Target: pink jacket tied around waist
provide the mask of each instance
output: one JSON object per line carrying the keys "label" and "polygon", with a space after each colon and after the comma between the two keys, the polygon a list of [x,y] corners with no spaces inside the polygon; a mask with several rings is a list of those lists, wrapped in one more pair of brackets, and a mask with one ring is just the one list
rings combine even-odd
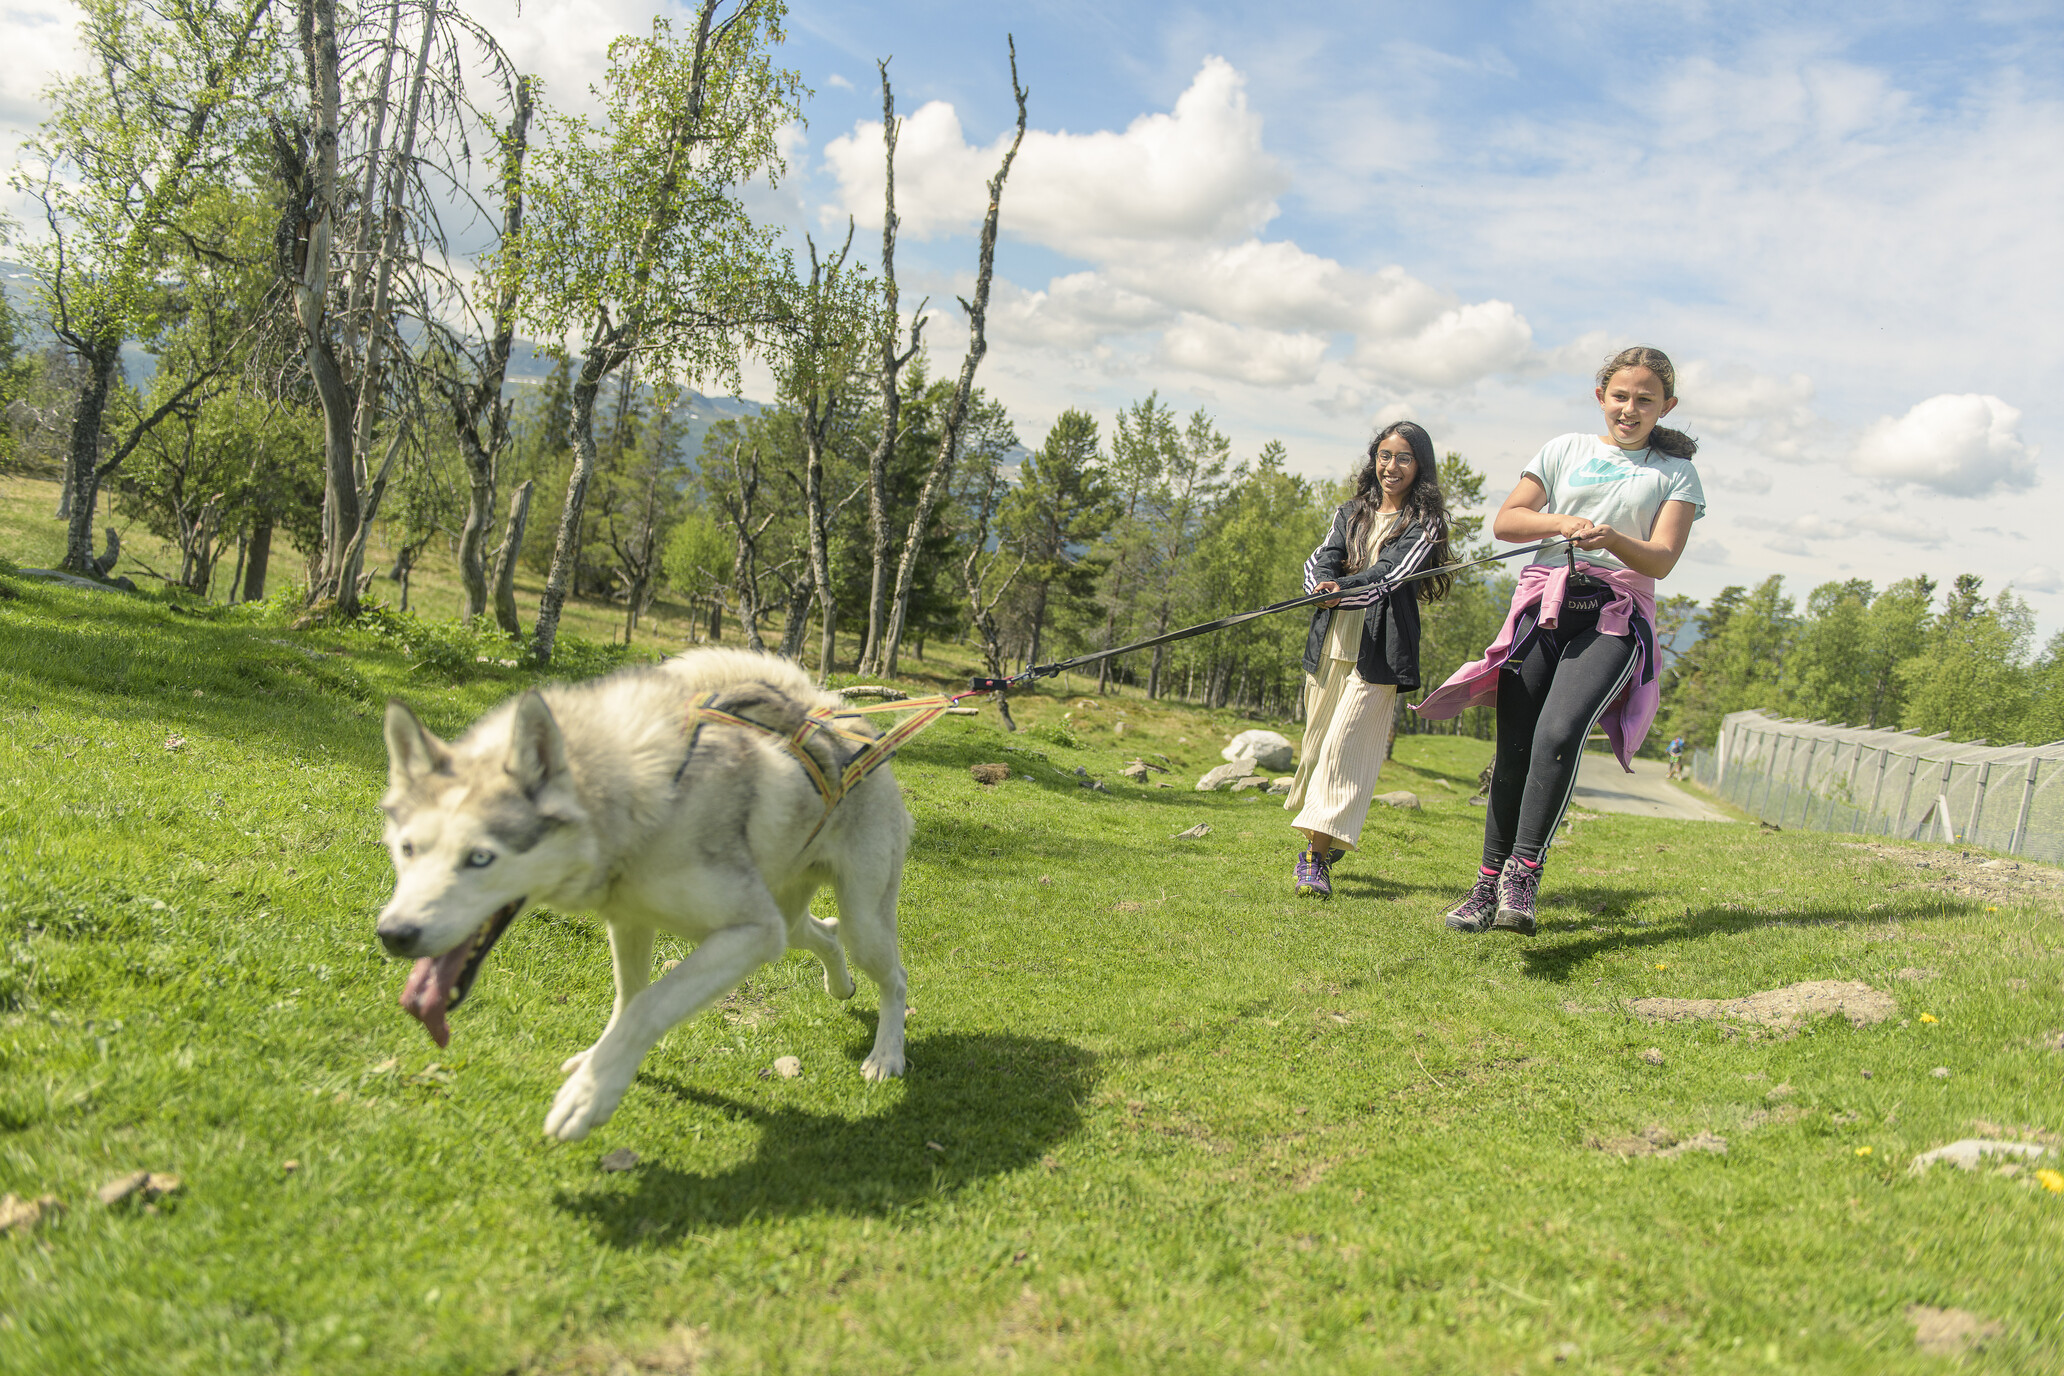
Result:
{"label": "pink jacket tied around waist", "polygon": [[[1499,676],[1513,649],[1522,617],[1528,609],[1538,607],[1538,625],[1552,629],[1557,627],[1570,573],[1568,566],[1535,564],[1523,568],[1505,622],[1482,659],[1465,664],[1412,709],[1427,719],[1450,719],[1471,706],[1495,706]],[[1643,664],[1617,699],[1607,706],[1600,720],[1622,768],[1631,773],[1630,760],[1643,742],[1659,708],[1661,683],[1652,660]],[[1601,609],[1597,629],[1607,635],[1631,634],[1637,612],[1650,629],[1650,635],[1636,637],[1637,653],[1649,660],[1655,616],[1655,580],[1629,570],[1587,565],[1584,571],[1610,584],[1613,598]]]}

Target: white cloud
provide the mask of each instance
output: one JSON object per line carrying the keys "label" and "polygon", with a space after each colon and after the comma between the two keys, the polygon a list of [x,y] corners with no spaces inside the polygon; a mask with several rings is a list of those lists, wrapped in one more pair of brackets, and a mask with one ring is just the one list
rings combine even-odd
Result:
{"label": "white cloud", "polygon": [[1946,532],[1940,521],[1926,520],[1900,512],[1875,512],[1854,517],[1854,524],[1860,531],[1903,542],[1929,547],[1939,546],[1945,542]]}
{"label": "white cloud", "polygon": [[[1140,115],[1122,133],[1028,130],[1004,194],[1004,233],[1092,260],[1105,256],[1115,243],[1136,240],[1222,242],[1252,235],[1277,214],[1276,197],[1287,187],[1287,175],[1262,146],[1261,121],[1247,106],[1244,77],[1222,58],[1209,57],[1171,112]],[[953,106],[934,100],[903,119],[897,147],[897,209],[905,233],[920,240],[978,225],[987,204],[986,186],[1012,136],[1008,130],[980,149],[968,144]],[[826,163],[840,185],[836,217],[852,216],[879,225],[885,170],[880,121],[863,121],[826,147]]]}
{"label": "white cloud", "polygon": [[1753,468],[1738,468],[1714,463],[1702,452],[1698,466],[1702,484],[1707,487],[1754,496],[1766,496],[1773,490],[1773,479],[1768,472]]}
{"label": "white cloud", "polygon": [[839,73],[832,73],[826,79],[826,85],[831,88],[849,91],[855,90],[854,83]]}
{"label": "white cloud", "polygon": [[1162,335],[1161,354],[1167,362],[1211,376],[1268,388],[1314,382],[1327,344],[1321,336],[1238,326],[1187,312]]}
{"label": "white cloud", "polygon": [[2064,590],[2064,572],[2047,565],[2036,565],[2025,570],[2012,581],[2012,587],[2022,592],[2055,593]]}
{"label": "white cloud", "polygon": [[1143,295],[1107,283],[1095,272],[1081,272],[1051,279],[1044,291],[1028,291],[1002,279],[994,282],[988,321],[994,336],[1001,341],[1062,349],[1084,349],[1109,336],[1133,333],[1165,325],[1176,317],[1173,310]]}
{"label": "white cloud", "polygon": [[1898,419],[1883,418],[1866,429],[1850,457],[1851,471],[1889,485],[1911,484],[1954,496],[1981,497],[1999,490],[2025,490],[2037,484],[2036,452],[2023,442],[2017,430],[2022,413],[1993,395],[1946,394],[1923,400]]}
{"label": "white cloud", "polygon": [[1447,309],[1408,337],[1363,338],[1355,354],[1355,363],[1368,371],[1436,388],[1462,387],[1490,373],[1515,370],[1526,360],[1533,339],[1529,325],[1509,303],[1494,300]]}

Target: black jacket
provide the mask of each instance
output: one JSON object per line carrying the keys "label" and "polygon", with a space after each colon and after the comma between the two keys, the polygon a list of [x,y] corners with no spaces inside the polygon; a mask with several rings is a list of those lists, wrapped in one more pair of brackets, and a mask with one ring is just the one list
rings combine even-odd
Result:
{"label": "black jacket", "polygon": [[[1391,596],[1388,585],[1395,579],[1425,569],[1436,547],[1438,532],[1415,520],[1381,546],[1372,565],[1344,577],[1340,573],[1348,561],[1347,531],[1351,502],[1336,511],[1329,534],[1306,562],[1303,585],[1308,593],[1320,582],[1335,581],[1341,586],[1343,607],[1366,606],[1363,634],[1355,669],[1360,678],[1374,684],[1395,684],[1401,693],[1416,690],[1419,686],[1420,609],[1417,585],[1408,585]],[[1304,672],[1317,676],[1321,669],[1333,609],[1315,607],[1303,661]]]}

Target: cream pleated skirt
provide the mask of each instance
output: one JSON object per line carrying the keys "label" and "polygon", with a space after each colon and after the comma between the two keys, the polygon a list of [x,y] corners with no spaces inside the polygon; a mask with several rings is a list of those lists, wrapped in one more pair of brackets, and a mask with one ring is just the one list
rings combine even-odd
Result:
{"label": "cream pleated skirt", "polygon": [[1298,766],[1284,807],[1296,812],[1293,827],[1334,836],[1349,848],[1357,847],[1384,759],[1396,702],[1396,685],[1374,685],[1359,678],[1353,661],[1328,657],[1322,679],[1307,677],[1307,719]]}

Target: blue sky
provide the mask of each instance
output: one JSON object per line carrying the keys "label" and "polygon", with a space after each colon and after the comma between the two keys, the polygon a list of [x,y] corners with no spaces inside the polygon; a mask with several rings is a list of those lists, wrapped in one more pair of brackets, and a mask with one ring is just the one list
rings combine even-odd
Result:
{"label": "blue sky", "polygon": [[[1657,343],[1679,362],[1682,425],[1700,437],[1710,510],[1670,587],[1699,597],[1779,571],[1800,593],[1826,578],[1975,572],[2030,599],[2047,634],[2064,626],[2064,559],[2050,534],[2064,514],[2055,464],[2064,450],[2064,267],[2052,245],[2064,216],[2064,24],[2053,5],[1227,5],[906,3],[801,3],[791,11],[789,59],[815,91],[784,187],[757,197],[764,212],[822,237],[854,213],[870,248],[880,215],[877,57],[890,56],[905,128],[899,171],[904,297],[948,308],[929,328],[939,368],[953,367],[964,333],[950,301],[970,283],[981,192],[1011,118],[1004,34],[1015,33],[1033,131],[1006,193],[985,385],[1010,406],[1030,444],[1069,405],[1100,417],[1154,388],[1181,410],[1206,407],[1247,456],[1280,437],[1299,472],[1343,474],[1379,418],[1410,414],[1485,470],[1500,495],[1547,438],[1595,425],[1588,375],[1600,356],[1626,342]],[[652,0],[494,0],[475,9],[561,102],[577,102],[611,34],[646,26]],[[62,7],[30,0],[0,15],[16,53],[67,62]],[[38,81],[21,61],[0,83],[0,119],[34,120]]]}

